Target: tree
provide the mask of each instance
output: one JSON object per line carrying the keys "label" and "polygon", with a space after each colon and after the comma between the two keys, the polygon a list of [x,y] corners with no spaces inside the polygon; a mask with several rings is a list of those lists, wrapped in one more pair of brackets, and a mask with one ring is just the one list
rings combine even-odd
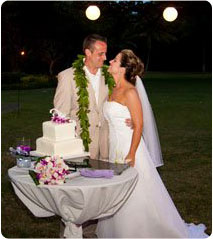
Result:
{"label": "tree", "polygon": [[50,39],[46,40],[45,38],[45,40],[41,40],[39,46],[39,54],[42,61],[46,62],[49,66],[49,74],[52,76],[54,73],[53,69],[55,64],[58,60],[62,58],[63,55],[62,54],[60,43],[55,41],[56,40]]}
{"label": "tree", "polygon": [[9,70],[16,71],[20,71],[21,69],[21,60],[20,51],[23,50],[23,46],[25,45],[25,41],[22,37],[21,38],[22,34],[20,27],[20,23],[19,19],[20,15],[19,11],[17,10],[19,7],[18,3],[9,2],[5,2],[2,6],[2,13],[3,11],[2,18],[2,54],[3,66],[5,61],[6,63],[7,61],[7,69]]}
{"label": "tree", "polygon": [[133,15],[129,19],[131,27],[125,29],[122,35],[122,42],[128,42],[137,47],[138,42],[140,46],[145,45],[146,47],[146,72],[149,67],[152,46],[153,41],[158,42],[163,42],[169,45],[171,42],[178,41],[175,32],[175,23],[172,27],[162,19],[162,9],[159,4],[155,2],[145,3],[141,2],[137,2],[131,12],[129,13]]}

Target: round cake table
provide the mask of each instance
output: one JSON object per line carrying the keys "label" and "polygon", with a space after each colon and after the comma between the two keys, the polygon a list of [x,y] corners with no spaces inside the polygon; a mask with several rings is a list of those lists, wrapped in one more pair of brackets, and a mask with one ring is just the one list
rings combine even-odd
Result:
{"label": "round cake table", "polygon": [[15,192],[19,198],[36,217],[47,217],[55,215],[59,215],[65,227],[62,237],[71,238],[82,238],[82,224],[87,221],[113,215],[125,202],[133,190],[137,182],[137,177],[138,175],[136,169],[132,168],[128,168],[120,175],[110,179],[100,178],[88,178],[80,176],[71,179],[67,179],[65,184],[61,185],[40,185],[36,186],[31,178],[27,169],[19,168],[16,166],[8,170],[8,174]]}

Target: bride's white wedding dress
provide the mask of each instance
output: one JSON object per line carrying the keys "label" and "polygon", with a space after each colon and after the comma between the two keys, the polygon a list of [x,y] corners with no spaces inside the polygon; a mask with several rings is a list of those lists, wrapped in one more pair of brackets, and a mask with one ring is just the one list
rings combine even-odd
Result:
{"label": "bride's white wedding dress", "polygon": [[[111,217],[100,219],[98,223],[96,232],[98,237],[111,238],[117,238],[121,237],[126,238],[172,238],[205,237],[209,236],[202,232],[205,230],[205,226],[196,227],[194,224],[190,226],[184,223],[178,212],[163,183],[150,156],[143,138],[142,138],[137,150],[135,160],[135,168],[137,169],[139,177],[138,182],[133,192],[128,199],[115,215]],[[110,102],[105,102],[103,109],[105,118],[106,118],[109,124],[109,145],[110,149],[109,154],[109,160],[112,162],[123,159],[128,153],[131,143],[133,130],[129,127],[126,126],[125,119],[130,118],[130,113],[127,107],[119,103],[114,101]]]}

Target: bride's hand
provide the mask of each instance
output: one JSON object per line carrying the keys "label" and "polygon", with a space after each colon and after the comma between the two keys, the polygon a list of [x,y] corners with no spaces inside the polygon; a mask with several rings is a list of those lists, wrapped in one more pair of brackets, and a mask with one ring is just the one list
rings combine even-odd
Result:
{"label": "bride's hand", "polygon": [[135,157],[129,154],[128,154],[125,159],[125,162],[131,166],[132,167],[134,167],[135,163]]}

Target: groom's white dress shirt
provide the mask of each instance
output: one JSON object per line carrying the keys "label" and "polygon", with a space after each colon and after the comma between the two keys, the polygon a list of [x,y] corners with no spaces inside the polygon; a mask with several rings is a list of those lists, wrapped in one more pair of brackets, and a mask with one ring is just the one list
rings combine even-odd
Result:
{"label": "groom's white dress shirt", "polygon": [[98,106],[99,92],[100,83],[101,75],[101,69],[99,68],[97,72],[95,73],[97,74],[94,74],[90,73],[87,67],[85,65],[84,68],[83,68],[85,72],[86,76],[91,84],[95,93],[96,101],[96,102]]}

